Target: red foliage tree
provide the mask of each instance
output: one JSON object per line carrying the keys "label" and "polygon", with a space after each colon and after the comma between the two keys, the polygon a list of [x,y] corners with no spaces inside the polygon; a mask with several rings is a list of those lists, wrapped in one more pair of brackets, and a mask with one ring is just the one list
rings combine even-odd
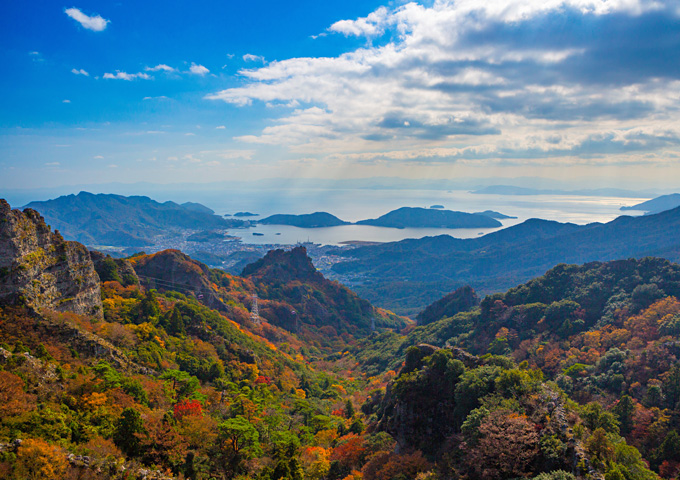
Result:
{"label": "red foliage tree", "polygon": [[175,419],[180,420],[187,416],[201,416],[203,412],[201,403],[197,400],[193,400],[185,399],[175,404],[173,411]]}

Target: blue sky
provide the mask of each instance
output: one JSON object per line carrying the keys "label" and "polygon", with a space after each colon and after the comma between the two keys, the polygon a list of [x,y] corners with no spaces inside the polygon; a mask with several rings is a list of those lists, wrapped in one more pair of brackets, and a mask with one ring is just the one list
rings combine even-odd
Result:
{"label": "blue sky", "polygon": [[539,176],[561,179],[600,179],[603,185],[671,186],[680,176],[678,161],[680,150],[680,8],[676,2],[641,0],[516,0],[407,2],[351,1],[170,2],[8,2],[0,19],[0,58],[4,67],[0,82],[0,188],[45,187],[78,183],[135,182],[198,182],[297,176],[331,178],[383,176],[450,178],[466,176]]}

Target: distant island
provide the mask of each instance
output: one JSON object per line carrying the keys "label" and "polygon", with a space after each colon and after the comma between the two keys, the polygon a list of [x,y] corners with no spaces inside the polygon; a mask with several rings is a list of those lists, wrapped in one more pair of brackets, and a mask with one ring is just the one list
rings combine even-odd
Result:
{"label": "distant island", "polygon": [[317,212],[310,214],[293,215],[285,214],[276,214],[262,219],[257,223],[272,225],[287,225],[302,228],[315,228],[339,226],[349,224],[349,222],[344,221],[329,213],[325,212]]}
{"label": "distant island", "polygon": [[474,213],[478,215],[482,215],[499,220],[506,219],[515,219],[518,217],[514,216],[509,216],[495,211],[489,210],[485,210],[487,211],[480,212],[476,212]]}
{"label": "distant island", "polygon": [[442,209],[446,208],[442,205],[436,204],[437,205],[432,205],[428,208],[433,209]]}
{"label": "distant island", "polygon": [[644,211],[646,215],[658,213],[675,208],[680,206],[680,194],[674,193],[675,194],[663,195],[658,197],[629,207],[625,206],[620,208],[620,210],[625,211],[633,210],[640,211]]}
{"label": "distant island", "polygon": [[208,208],[196,203],[181,205],[171,201],[160,203],[144,196],[127,196],[108,194],[96,194],[81,192],[77,195],[66,195],[47,201],[31,202],[24,208],[31,208],[39,212],[52,227],[59,230],[66,239],[78,241],[87,245],[96,245],[138,247],[154,244],[153,237],[166,234],[170,231],[188,229],[197,230],[213,229],[217,230],[243,226],[244,222],[240,220],[228,220],[208,212]]}
{"label": "distant island", "polygon": [[376,219],[363,220],[355,223],[358,225],[366,225],[396,228],[492,228],[500,227],[503,225],[497,220],[485,215],[446,210],[430,209],[415,207],[403,207],[390,212]]}
{"label": "distant island", "polygon": [[613,188],[608,188],[569,190],[551,189],[538,189],[504,185],[492,185],[471,191],[472,194],[484,194],[511,195],[515,196],[532,195],[587,196],[596,196],[617,197],[632,198],[649,197],[654,196],[646,192],[642,192]]}
{"label": "distant island", "polygon": [[238,212],[233,215],[233,216],[238,217],[252,217],[259,216],[259,214],[257,214],[249,212]]}

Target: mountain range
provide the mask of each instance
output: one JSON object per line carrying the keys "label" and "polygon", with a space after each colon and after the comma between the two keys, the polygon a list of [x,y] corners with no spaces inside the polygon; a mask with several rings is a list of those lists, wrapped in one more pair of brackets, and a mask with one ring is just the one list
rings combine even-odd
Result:
{"label": "mountain range", "polygon": [[[13,210],[2,200],[0,207],[0,472],[1,478],[79,478],[171,480],[187,479],[338,480],[490,480],[520,478],[535,480],[627,479],[644,480],[674,479],[680,470],[680,266],[655,257],[555,266],[542,276],[480,300],[468,285],[431,304],[419,317],[419,326],[370,304],[339,283],[327,280],[313,265],[304,248],[273,250],[235,276],[209,268],[176,249],[116,259],[64,240],[34,209]],[[624,227],[645,242],[644,228],[664,238],[650,221],[676,227],[673,212],[589,227],[536,221],[487,241],[487,247],[502,240],[512,247],[524,234],[543,241],[609,226],[608,234],[621,236]]]}
{"label": "mountain range", "polygon": [[539,275],[558,263],[582,263],[634,257],[656,256],[675,261],[680,260],[680,207],[659,214],[640,217],[622,216],[610,222],[580,225],[535,219],[473,239],[457,239],[446,235],[361,247],[338,253],[347,260],[333,265],[332,270],[364,297],[373,302],[399,313],[414,315],[432,301],[458,287],[468,284],[483,294],[500,291]]}
{"label": "mountain range", "polygon": [[216,215],[205,206],[195,203],[187,203],[180,205],[171,201],[160,203],[144,196],[125,196],[109,194],[92,194],[85,191],[75,195],[69,195],[46,201],[29,203],[26,207],[38,211],[53,228],[69,239],[78,241],[87,245],[106,245],[136,247],[152,245],[154,236],[180,229],[226,229],[245,225],[241,220],[228,220]]}

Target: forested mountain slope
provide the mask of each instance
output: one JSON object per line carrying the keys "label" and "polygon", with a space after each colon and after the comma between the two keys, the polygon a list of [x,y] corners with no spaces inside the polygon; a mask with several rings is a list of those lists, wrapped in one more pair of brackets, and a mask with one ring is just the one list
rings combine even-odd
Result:
{"label": "forested mountain slope", "polygon": [[348,261],[335,264],[332,269],[352,283],[355,290],[370,301],[402,314],[414,314],[437,298],[423,295],[424,291],[440,296],[467,283],[481,293],[501,291],[541,274],[558,263],[581,263],[650,256],[662,257],[674,261],[680,260],[680,207],[659,214],[640,217],[623,216],[605,224],[597,223],[581,226],[534,219],[478,238],[462,240],[444,236],[362,247],[346,252]]}
{"label": "forested mountain slope", "polygon": [[[82,257],[79,267],[89,269],[100,282],[102,315],[34,307],[40,289],[24,291],[24,300],[0,302],[0,478],[116,479],[398,480],[485,480],[527,478],[535,480],[638,479],[676,478],[680,467],[680,370],[679,321],[680,266],[659,259],[627,260],[578,266],[559,265],[541,277],[501,294],[485,297],[479,306],[473,290],[464,289],[427,310],[427,325],[370,334],[370,318],[397,325],[404,320],[375,309],[315,270],[303,248],[289,252],[274,251],[236,276],[209,269],[177,250],[116,260],[96,253]],[[0,237],[3,249],[21,236],[32,246],[36,235],[54,235],[35,213],[36,228]],[[301,326],[285,322],[278,309],[295,309]],[[57,256],[49,268],[74,270],[68,258]],[[261,304],[259,323],[251,317],[255,292]],[[2,210],[5,216],[34,215]],[[66,276],[74,289],[79,278]]]}
{"label": "forested mountain slope", "polygon": [[242,220],[228,220],[214,214],[207,208],[199,204],[180,205],[173,202],[160,203],[143,196],[125,196],[109,194],[93,194],[81,191],[78,195],[67,195],[49,201],[33,202],[25,206],[38,211],[52,228],[57,229],[68,239],[77,241],[88,245],[136,246],[152,245],[154,236],[176,229],[223,229],[243,225]]}

